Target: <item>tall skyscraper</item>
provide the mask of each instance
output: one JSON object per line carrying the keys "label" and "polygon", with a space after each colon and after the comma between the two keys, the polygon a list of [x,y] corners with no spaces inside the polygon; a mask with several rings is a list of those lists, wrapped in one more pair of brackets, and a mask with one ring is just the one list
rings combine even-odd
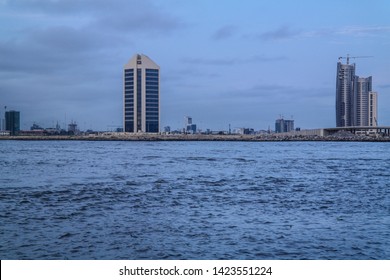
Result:
{"label": "tall skyscraper", "polygon": [[355,75],[355,64],[349,64],[349,57],[347,57],[347,64],[337,63],[336,90],[336,127],[359,126],[377,126],[377,93],[372,91],[372,77],[365,78]]}
{"label": "tall skyscraper", "polygon": [[368,105],[369,98],[369,94],[372,90],[372,77],[364,78],[355,76],[355,88],[353,97],[352,110],[353,117],[352,124],[354,126],[369,126],[369,103]]}
{"label": "tall skyscraper", "polygon": [[159,77],[160,67],[148,57],[144,55],[135,54],[124,67],[124,132],[137,132],[158,133],[160,124],[160,81]]}
{"label": "tall skyscraper", "polygon": [[336,126],[339,127],[352,126],[352,99],[354,91],[355,69],[355,64],[343,64],[339,61],[337,64],[336,91]]}
{"label": "tall skyscraper", "polygon": [[280,133],[289,132],[294,130],[294,120],[286,120],[282,118],[275,120],[275,131],[276,133]]}
{"label": "tall skyscraper", "polygon": [[17,135],[20,130],[20,112],[11,110],[13,111],[6,111],[5,114],[5,130],[9,131],[10,133],[10,135]]}
{"label": "tall skyscraper", "polygon": [[377,117],[378,119],[377,112],[377,94],[378,93],[370,91],[372,92],[369,92],[368,105],[368,116],[369,120],[368,122],[368,126],[372,126],[374,127],[378,126]]}

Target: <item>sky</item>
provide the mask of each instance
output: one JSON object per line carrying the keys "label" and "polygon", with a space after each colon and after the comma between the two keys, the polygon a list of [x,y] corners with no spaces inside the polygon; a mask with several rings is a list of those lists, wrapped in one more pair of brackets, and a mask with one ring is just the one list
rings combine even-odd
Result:
{"label": "sky", "polygon": [[339,56],[372,56],[350,60],[356,63],[356,74],[363,77],[373,76],[373,90],[378,92],[378,125],[390,125],[390,1],[329,0],[321,1],[202,0],[0,0],[0,115],[4,117],[4,109],[21,111],[21,129],[29,129],[33,123],[46,127],[54,127],[58,121],[61,127],[72,121],[77,122],[81,130],[109,130],[123,126],[123,67],[136,53],[145,54],[160,66],[161,128],[169,126],[173,129],[184,128],[184,116],[191,116],[199,129],[225,130],[238,128],[273,129],[276,119],[282,116],[287,119],[294,118],[295,126],[303,129],[335,127],[335,103],[336,69]]}

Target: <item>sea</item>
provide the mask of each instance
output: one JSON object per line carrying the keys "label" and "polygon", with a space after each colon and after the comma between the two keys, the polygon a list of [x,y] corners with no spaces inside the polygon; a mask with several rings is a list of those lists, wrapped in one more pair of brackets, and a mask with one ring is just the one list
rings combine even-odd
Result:
{"label": "sea", "polygon": [[334,142],[250,142],[128,141],[7,141],[0,141],[0,255],[1,259],[120,260],[161,260],[165,259],[194,260],[203,259],[234,260],[265,259],[299,260],[390,259],[390,143]]}

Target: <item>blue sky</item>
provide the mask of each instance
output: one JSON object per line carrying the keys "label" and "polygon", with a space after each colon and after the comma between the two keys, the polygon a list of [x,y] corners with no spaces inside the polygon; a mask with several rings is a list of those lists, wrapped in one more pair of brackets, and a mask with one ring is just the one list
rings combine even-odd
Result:
{"label": "blue sky", "polygon": [[379,125],[390,125],[390,5],[388,1],[323,1],[199,0],[56,0],[0,0],[0,111],[3,116],[5,104],[8,109],[20,110],[22,129],[28,129],[34,122],[45,127],[55,126],[57,120],[61,126],[73,120],[83,129],[105,130],[122,124],[122,68],[135,53],[146,54],[161,67],[161,127],[168,125],[173,129],[184,127],[184,116],[191,116],[200,129],[227,130],[230,123],[232,128],[247,127],[261,129],[273,128],[275,119],[282,115],[286,118],[294,117],[296,126],[303,128],[335,127],[335,86],[336,66],[339,56],[374,56],[355,60],[357,76],[373,76],[373,89],[379,93]]}

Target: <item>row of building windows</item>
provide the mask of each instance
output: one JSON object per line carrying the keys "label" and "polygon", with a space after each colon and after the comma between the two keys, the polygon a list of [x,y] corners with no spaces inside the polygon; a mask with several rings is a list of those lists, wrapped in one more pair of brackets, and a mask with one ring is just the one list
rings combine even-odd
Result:
{"label": "row of building windows", "polygon": [[[158,83],[159,79],[158,75],[157,77],[152,76],[154,77],[146,77],[146,82],[154,82]],[[125,76],[125,81],[134,81],[134,77],[132,76]]]}
{"label": "row of building windows", "polygon": [[[159,87],[158,88],[158,84],[154,84],[148,83],[146,85],[146,90],[158,91]],[[125,89],[128,90],[128,89],[133,90],[134,88],[134,83],[132,82],[125,82]]]}
{"label": "row of building windows", "polygon": [[[154,121],[158,123],[158,117],[156,117],[150,116],[146,117],[146,121]],[[126,116],[125,121],[129,121],[133,122],[134,120],[133,118],[127,117]]]}
{"label": "row of building windows", "polygon": [[148,83],[153,83],[158,84],[159,82],[159,78],[157,77],[147,77],[145,82]]}
{"label": "row of building windows", "polygon": [[159,97],[159,96],[158,92],[147,92],[145,96],[147,98],[153,98],[158,99]]}
{"label": "row of building windows", "polygon": [[151,73],[146,73],[145,77],[146,81],[150,80],[151,81],[158,81],[159,79],[159,75],[157,74],[152,73],[150,74]]}
{"label": "row of building windows", "polygon": [[158,74],[152,73],[146,73],[146,76],[145,76],[147,80],[150,79],[154,79],[158,80],[159,76]]}
{"label": "row of building windows", "polygon": [[[159,78],[157,77],[146,77],[146,82],[153,82],[157,83],[159,82]],[[130,76],[126,75],[125,78],[125,82],[130,81],[134,81],[134,77],[132,76]]]}
{"label": "row of building windows", "polygon": [[152,73],[150,74],[157,73],[158,75],[159,70],[157,69],[151,69],[147,68],[146,70],[145,68],[146,73]]}
{"label": "row of building windows", "polygon": [[[149,110],[146,111],[146,116],[157,116],[159,115],[158,110],[158,108],[156,108],[155,111]],[[134,113],[133,115],[133,112],[130,112],[126,111],[125,116],[126,117],[133,117]]]}
{"label": "row of building windows", "polygon": [[[145,72],[148,73],[155,74],[153,73],[157,73],[160,71],[157,69],[150,69],[149,68],[145,69]],[[134,71],[134,69],[132,68],[128,68],[130,69],[125,69],[125,73],[133,73]],[[138,68],[137,70],[139,70]]]}
{"label": "row of building windows", "polygon": [[[159,83],[155,81],[147,81],[146,84],[146,86],[151,86],[158,87]],[[126,80],[125,82],[125,86],[134,86],[134,81],[132,80]]]}
{"label": "row of building windows", "polygon": [[[154,103],[158,104],[158,98],[146,98],[146,100],[145,100],[147,104],[151,104]],[[131,102],[131,105],[134,101],[134,98],[132,97],[126,97],[125,100],[125,104],[130,104]]]}
{"label": "row of building windows", "polygon": [[[159,99],[158,101],[158,98],[154,98],[152,97],[150,98],[146,98],[146,100],[145,100],[147,104],[154,103],[158,103]],[[129,97],[126,97],[125,100],[126,103],[130,102],[134,102],[134,100],[133,96]]]}

